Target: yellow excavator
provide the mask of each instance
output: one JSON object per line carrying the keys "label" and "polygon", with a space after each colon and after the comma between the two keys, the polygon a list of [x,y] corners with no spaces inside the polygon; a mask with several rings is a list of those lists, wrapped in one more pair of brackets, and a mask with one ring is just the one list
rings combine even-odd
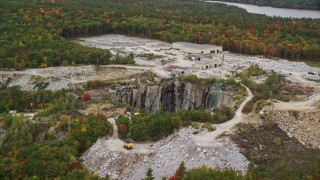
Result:
{"label": "yellow excavator", "polygon": [[125,144],[124,144],[123,148],[124,146],[124,148],[129,150],[133,148],[133,144],[131,143],[127,143]]}
{"label": "yellow excavator", "polygon": [[126,149],[131,150],[133,148],[133,144],[128,140],[127,140],[123,147]]}

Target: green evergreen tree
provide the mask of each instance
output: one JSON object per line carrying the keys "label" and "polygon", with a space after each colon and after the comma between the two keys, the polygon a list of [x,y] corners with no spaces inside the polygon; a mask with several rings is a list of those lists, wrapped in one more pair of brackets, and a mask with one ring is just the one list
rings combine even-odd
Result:
{"label": "green evergreen tree", "polygon": [[155,178],[153,176],[153,171],[150,167],[146,173],[146,177],[142,180],[154,180]]}
{"label": "green evergreen tree", "polygon": [[183,160],[180,164],[178,169],[180,173],[180,177],[183,177],[186,173],[186,169],[184,161]]}

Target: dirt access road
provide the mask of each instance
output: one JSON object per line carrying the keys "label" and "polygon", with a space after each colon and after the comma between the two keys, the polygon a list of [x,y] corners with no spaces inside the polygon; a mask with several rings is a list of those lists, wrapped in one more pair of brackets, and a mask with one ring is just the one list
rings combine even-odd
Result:
{"label": "dirt access road", "polygon": [[152,152],[151,147],[154,143],[134,143],[134,148],[130,150],[125,149],[123,146],[125,143],[123,140],[119,139],[118,134],[118,128],[116,124],[115,118],[109,118],[108,120],[113,126],[113,133],[112,137],[103,142],[103,145],[110,150],[113,151],[121,152],[126,153],[148,153]]}
{"label": "dirt access road", "polygon": [[212,146],[217,145],[215,144],[220,142],[218,140],[217,142],[217,137],[222,134],[224,133],[231,132],[234,126],[239,123],[242,122],[243,118],[242,120],[243,113],[242,115],[242,110],[246,103],[252,99],[253,97],[253,95],[250,89],[247,87],[243,85],[241,85],[245,87],[248,95],[246,99],[242,102],[240,106],[237,110],[234,117],[230,120],[226,122],[219,124],[216,125],[216,130],[212,132],[199,133],[199,134],[194,137],[196,141],[197,142],[201,145],[206,146]]}
{"label": "dirt access road", "polygon": [[319,109],[320,105],[320,87],[318,83],[313,82],[305,80],[293,74],[299,86],[312,87],[314,92],[312,95],[301,101],[282,102],[280,101],[276,102],[272,107],[266,107],[266,110],[272,110],[273,114],[272,119],[281,129],[287,133],[289,137],[293,137],[297,139],[300,143],[310,148],[320,148],[320,139],[319,141],[320,133]]}
{"label": "dirt access road", "polygon": [[314,89],[314,91],[313,95],[309,96],[309,97],[302,101],[297,101],[285,102],[277,101],[274,105],[275,110],[294,110],[299,111],[310,110],[314,110],[318,109],[318,106],[316,105],[320,100],[320,87],[319,83],[314,82],[301,78],[298,73],[293,73],[292,75],[292,79],[299,85],[303,87],[310,87]]}

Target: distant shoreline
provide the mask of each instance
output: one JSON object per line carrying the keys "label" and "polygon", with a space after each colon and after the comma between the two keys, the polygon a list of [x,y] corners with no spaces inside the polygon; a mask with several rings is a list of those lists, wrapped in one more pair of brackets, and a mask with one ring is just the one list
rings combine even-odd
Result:
{"label": "distant shoreline", "polygon": [[245,1],[247,0],[216,0],[222,2],[235,3],[239,4],[254,5],[264,7],[282,8],[283,8],[299,10],[315,10],[320,12],[320,4],[312,7],[304,6],[299,7],[295,6],[291,6],[287,4],[282,5],[272,4],[267,4],[267,2],[261,4],[256,1],[252,3],[248,2]]}
{"label": "distant shoreline", "polygon": [[229,5],[238,7],[244,9],[249,13],[266,15],[270,17],[292,18],[296,18],[301,19],[305,18],[320,19],[320,11],[318,10],[295,9],[289,8],[283,8],[267,6],[261,6],[249,4],[241,3],[230,2],[218,0],[219,1],[206,1],[204,2],[213,3],[217,3]]}

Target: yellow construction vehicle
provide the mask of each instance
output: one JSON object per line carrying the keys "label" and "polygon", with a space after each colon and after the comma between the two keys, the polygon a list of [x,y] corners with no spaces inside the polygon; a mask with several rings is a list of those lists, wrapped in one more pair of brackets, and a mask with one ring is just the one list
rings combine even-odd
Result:
{"label": "yellow construction vehicle", "polygon": [[127,143],[125,144],[124,144],[123,148],[124,146],[124,148],[129,150],[133,148],[133,144],[131,143]]}

